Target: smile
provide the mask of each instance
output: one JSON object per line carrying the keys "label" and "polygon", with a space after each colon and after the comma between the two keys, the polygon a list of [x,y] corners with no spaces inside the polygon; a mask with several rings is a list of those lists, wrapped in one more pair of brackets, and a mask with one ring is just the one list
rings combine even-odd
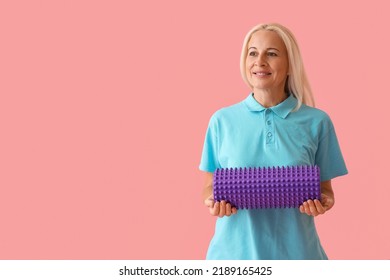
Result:
{"label": "smile", "polygon": [[252,74],[258,76],[262,77],[266,76],[270,76],[271,74],[270,72],[260,71],[258,72],[252,72]]}

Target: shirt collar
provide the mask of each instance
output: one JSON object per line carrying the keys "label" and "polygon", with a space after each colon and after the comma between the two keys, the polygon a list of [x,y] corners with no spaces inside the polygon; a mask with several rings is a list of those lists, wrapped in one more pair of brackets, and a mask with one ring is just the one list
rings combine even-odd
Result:
{"label": "shirt collar", "polygon": [[277,115],[282,118],[286,118],[291,111],[293,110],[297,103],[297,101],[295,97],[291,94],[290,94],[288,98],[283,101],[275,106],[268,108],[263,107],[261,104],[256,101],[251,92],[248,97],[244,100],[244,102],[249,110],[252,111],[262,111],[266,109],[270,109],[271,110]]}

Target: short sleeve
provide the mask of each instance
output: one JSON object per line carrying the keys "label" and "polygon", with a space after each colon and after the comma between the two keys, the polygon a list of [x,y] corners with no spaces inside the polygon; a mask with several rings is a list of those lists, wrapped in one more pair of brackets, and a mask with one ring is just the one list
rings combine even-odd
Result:
{"label": "short sleeve", "polygon": [[340,176],[348,174],[344,159],[342,155],[341,151],[335,131],[332,122],[328,118],[328,130],[319,142],[318,147],[315,158],[315,164],[319,166],[320,172],[321,182],[329,180],[334,178]]}
{"label": "short sleeve", "polygon": [[203,148],[199,169],[203,171],[210,172],[214,172],[220,165],[218,159],[218,153],[219,149],[218,140],[218,123],[214,114],[210,119],[205,138]]}

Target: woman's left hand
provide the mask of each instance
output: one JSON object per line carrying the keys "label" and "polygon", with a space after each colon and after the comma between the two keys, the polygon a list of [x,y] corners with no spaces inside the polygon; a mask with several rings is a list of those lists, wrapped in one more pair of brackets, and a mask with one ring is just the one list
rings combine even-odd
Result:
{"label": "woman's left hand", "polygon": [[323,214],[334,206],[335,201],[333,191],[331,185],[331,181],[329,180],[330,181],[321,182],[321,201],[317,200],[318,199],[312,200],[308,200],[303,203],[299,208],[300,212],[312,216],[317,216]]}

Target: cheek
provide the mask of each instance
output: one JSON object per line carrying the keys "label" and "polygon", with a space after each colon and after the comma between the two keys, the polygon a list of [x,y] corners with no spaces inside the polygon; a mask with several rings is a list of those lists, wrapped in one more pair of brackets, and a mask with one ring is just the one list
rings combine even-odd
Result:
{"label": "cheek", "polygon": [[286,65],[278,65],[274,68],[278,73],[278,74],[283,76],[286,75],[287,75],[288,71],[288,66]]}
{"label": "cheek", "polygon": [[257,58],[253,56],[248,56],[246,59],[246,65],[250,67],[250,66],[254,66],[252,65],[256,62]]}
{"label": "cheek", "polygon": [[252,89],[253,87],[251,71],[251,67],[249,63],[247,62],[245,66],[245,72],[247,80],[247,81],[249,84]]}
{"label": "cheek", "polygon": [[280,68],[281,71],[285,73],[287,73],[289,71],[288,67],[289,69],[288,64],[288,62],[283,62],[285,63],[281,63]]}
{"label": "cheek", "polygon": [[249,69],[251,65],[251,62],[248,58],[245,63],[246,67],[244,68]]}
{"label": "cheek", "polygon": [[245,70],[248,76],[250,74],[252,66],[249,61],[247,61],[245,66]]}

